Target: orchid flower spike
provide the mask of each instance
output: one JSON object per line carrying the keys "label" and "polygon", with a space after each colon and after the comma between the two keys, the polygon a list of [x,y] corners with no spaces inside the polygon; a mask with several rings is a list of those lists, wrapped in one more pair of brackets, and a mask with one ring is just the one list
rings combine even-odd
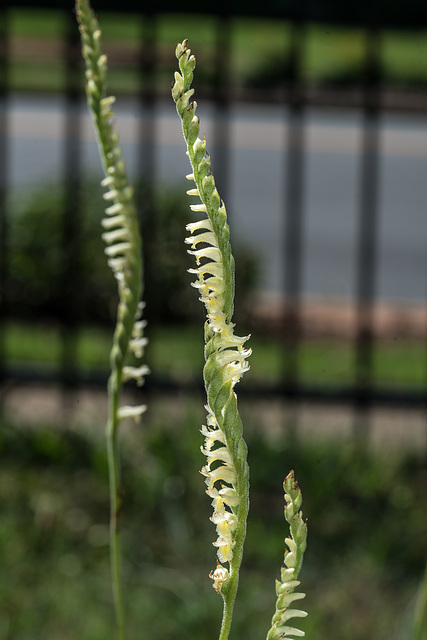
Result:
{"label": "orchid flower spike", "polygon": [[[105,251],[108,263],[117,281],[119,296],[118,314],[113,347],[111,354],[112,376],[117,379],[118,387],[126,380],[133,379],[141,386],[148,371],[148,366],[139,364],[147,341],[143,334],[145,323],[142,319],[143,305],[141,301],[143,286],[142,276],[141,237],[134,201],[133,187],[129,184],[119,143],[119,139],[113,125],[114,112],[111,108],[116,98],[106,95],[107,57],[102,53],[101,40],[101,32],[95,16],[86,0],[78,0],[76,10],[82,41],[82,51],[86,66],[86,92],[89,106],[98,140],[98,144],[105,175],[102,185],[106,188],[104,198],[108,205],[105,210],[106,217],[101,222],[104,232],[102,236],[106,244]],[[121,407],[118,413],[119,419],[131,416],[137,417],[144,411],[144,404],[136,408]],[[137,361],[136,367],[133,363],[128,363],[129,357]]]}
{"label": "orchid flower spike", "polygon": [[141,386],[149,369],[140,363],[146,342],[143,332],[146,322],[142,319],[143,305],[141,299],[143,291],[141,244],[140,233],[133,196],[133,189],[128,181],[117,134],[114,130],[112,105],[115,98],[106,96],[107,57],[102,52],[101,33],[96,17],[90,6],[89,0],[76,0],[76,14],[82,39],[82,51],[86,67],[86,91],[88,103],[98,140],[98,145],[105,175],[102,185],[107,189],[104,198],[107,202],[106,216],[102,221],[104,232],[102,236],[106,244],[105,252],[118,286],[119,300],[116,324],[110,358],[111,372],[108,384],[109,412],[106,431],[110,489],[110,540],[111,570],[116,617],[119,638],[125,639],[125,625],[121,578],[121,563],[119,517],[122,510],[122,492],[120,484],[120,468],[118,450],[118,428],[121,421],[128,418],[138,420],[145,409],[145,405],[131,406],[120,406],[122,386],[126,380],[133,379]]}
{"label": "orchid flower spike", "polygon": [[195,267],[188,271],[197,277],[193,283],[206,310],[204,380],[207,393],[207,420],[201,431],[206,439],[202,451],[208,460],[201,472],[205,477],[207,493],[212,500],[213,512],[211,519],[216,526],[217,538],[213,543],[217,550],[218,562],[216,569],[210,572],[214,588],[224,599],[224,614],[220,639],[224,640],[228,635],[236,592],[246,530],[246,521],[249,502],[248,498],[249,478],[247,462],[247,448],[242,436],[242,425],[237,406],[237,398],[234,387],[249,368],[247,360],[252,351],[243,347],[248,338],[235,335],[232,319],[234,299],[234,261],[229,240],[230,233],[225,207],[216,188],[205,140],[199,137],[199,119],[196,115],[196,101],[190,101],[194,91],[191,86],[196,61],[185,40],[175,48],[180,71],[175,73],[172,94],[180,118],[192,170],[187,177],[195,185],[186,193],[199,201],[189,206],[197,217],[185,227],[190,235],[185,241],[190,247],[188,251],[195,259]]}

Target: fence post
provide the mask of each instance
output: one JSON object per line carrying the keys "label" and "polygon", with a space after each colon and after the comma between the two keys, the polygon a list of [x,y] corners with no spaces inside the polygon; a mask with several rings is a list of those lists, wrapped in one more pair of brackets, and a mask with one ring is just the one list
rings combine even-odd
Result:
{"label": "fence post", "polygon": [[7,320],[8,309],[7,290],[8,255],[8,221],[7,200],[8,170],[8,141],[7,137],[8,125],[8,66],[9,58],[8,35],[8,2],[6,6],[0,7],[0,384],[5,381],[7,367],[6,360],[5,327]]}
{"label": "fence post", "polygon": [[72,11],[65,11],[63,15],[65,33],[64,52],[65,74],[64,134],[63,179],[63,190],[64,204],[62,222],[62,249],[63,253],[62,278],[60,296],[60,317],[62,337],[61,382],[65,391],[73,387],[78,383],[77,348],[78,331],[83,315],[81,306],[83,297],[81,293],[84,282],[81,265],[81,239],[82,229],[81,202],[82,198],[81,169],[81,146],[82,132],[81,109],[82,83],[83,78],[79,34]]}
{"label": "fence post", "polygon": [[305,41],[303,5],[292,21],[291,30],[291,39],[287,69],[288,105],[286,172],[284,259],[284,280],[285,306],[283,327],[284,339],[284,355],[283,382],[284,394],[291,406],[295,405],[299,390],[299,351],[301,336],[300,302],[302,277],[304,194],[304,97],[301,74],[302,59]]}
{"label": "fence post", "polygon": [[[215,61],[213,88],[214,114],[213,150],[212,155],[213,168],[218,189],[223,200],[227,203],[229,192],[230,148],[230,82],[231,40],[232,36],[231,19],[229,13],[229,4],[222,2],[217,7]],[[232,217],[228,208],[227,212],[229,223]]]}
{"label": "fence post", "polygon": [[[158,220],[157,222],[155,214],[156,144],[156,107],[157,101],[156,90],[157,50],[157,15],[148,7],[140,16],[141,26],[141,39],[138,64],[139,68],[139,92],[138,101],[139,117],[137,157],[137,171],[138,181],[135,196],[140,227],[142,231],[143,245],[143,267],[145,275],[144,282],[144,299],[148,304],[143,316],[148,320],[149,325],[147,330],[150,332],[153,316],[155,316],[159,290],[157,279],[157,272],[154,268]],[[149,355],[150,342],[146,348]],[[145,385],[151,385],[148,378]]]}
{"label": "fence post", "polygon": [[372,402],[373,388],[374,322],[375,287],[377,254],[379,153],[380,75],[380,35],[377,28],[371,24],[366,30],[366,52],[363,89],[363,124],[361,158],[359,223],[357,256],[358,262],[356,287],[357,325],[355,343],[355,433],[362,441],[366,438],[369,425],[369,413]]}

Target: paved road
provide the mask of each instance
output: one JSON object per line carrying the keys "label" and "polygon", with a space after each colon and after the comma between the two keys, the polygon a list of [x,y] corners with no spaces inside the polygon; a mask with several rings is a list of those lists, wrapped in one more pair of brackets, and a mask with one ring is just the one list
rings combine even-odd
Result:
{"label": "paved road", "polygon": [[[307,115],[306,144],[305,234],[303,287],[305,294],[322,298],[351,297],[354,291],[357,220],[359,211],[360,137],[360,116],[341,112],[325,114],[311,110]],[[380,209],[380,240],[377,289],[381,298],[395,300],[418,300],[425,297],[427,290],[427,118],[389,117],[383,120],[381,132]],[[282,284],[283,201],[285,162],[281,149],[286,136],[286,121],[280,109],[271,107],[241,107],[233,112],[231,130],[232,149],[231,154],[232,182],[227,202],[233,233],[252,246],[264,262],[261,288],[278,292]],[[45,180],[61,179],[64,120],[59,99],[32,101],[30,105],[18,98],[12,101],[9,124],[11,161],[10,176],[13,190]],[[179,123],[172,106],[161,105],[156,118],[156,175],[164,182],[179,182],[188,169]],[[138,121],[132,105],[127,104],[117,110],[117,120],[124,152],[130,173],[134,172]],[[91,173],[99,172],[99,162],[90,121],[85,115],[83,121],[83,161]],[[203,133],[211,140],[211,112],[206,104],[199,107]]]}

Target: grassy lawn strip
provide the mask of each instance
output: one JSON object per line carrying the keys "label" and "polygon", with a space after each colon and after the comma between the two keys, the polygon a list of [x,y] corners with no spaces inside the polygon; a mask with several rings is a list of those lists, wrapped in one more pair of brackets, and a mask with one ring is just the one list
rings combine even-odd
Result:
{"label": "grassy lawn strip", "polygon": [[[64,14],[54,11],[11,9],[9,19],[12,47],[10,82],[14,89],[62,90],[63,80],[58,75],[58,54],[49,56],[49,47],[56,49],[67,28]],[[231,76],[234,84],[242,85],[250,78],[262,81],[267,78],[274,78],[285,64],[291,36],[291,26],[286,21],[263,19],[238,18],[233,20],[232,40],[230,45],[232,62]],[[327,81],[344,82],[360,75],[364,63],[365,37],[363,29],[313,24],[307,26],[301,73],[306,81],[315,83]],[[215,16],[200,17],[195,15],[163,14],[157,17],[156,24],[159,83],[160,87],[173,66],[173,55],[175,43],[187,36],[193,49],[197,51],[201,67],[208,70],[205,80],[210,81],[215,57]],[[111,72],[111,91],[118,93],[132,93],[138,90],[137,60],[140,42],[146,38],[144,18],[130,14],[99,13],[107,53],[114,46],[110,56]],[[408,32],[385,31],[382,35],[382,61],[384,78],[393,82],[418,84],[427,82],[427,72],[423,62],[427,57],[427,39],[424,31]]]}
{"label": "grassy lawn strip", "polygon": [[[283,557],[284,539],[282,480],[288,469],[294,468],[304,495],[304,514],[309,518],[310,538],[301,577],[310,616],[303,623],[308,638],[321,637],[330,640],[386,640],[396,635],[409,619],[426,558],[426,460],[418,453],[375,454],[339,440],[289,439],[286,433],[272,442],[255,428],[248,442],[251,459],[251,508],[234,637],[253,640],[265,637],[274,605],[274,580]],[[0,433],[0,501],[3,509],[0,521],[1,599],[0,636],[16,640],[51,638],[71,640],[104,640],[112,637],[113,622],[109,576],[108,528],[108,486],[104,442],[89,432],[68,431],[40,423],[37,428],[26,429],[24,424],[3,424]],[[149,629],[151,640],[186,638],[207,640],[206,629],[215,630],[218,625],[218,600],[207,577],[215,562],[212,544],[214,529],[209,521],[210,507],[199,471],[202,462],[199,412],[163,406],[162,416],[152,411],[122,448],[124,499],[121,523],[125,542],[123,555],[126,602],[130,638],[141,638],[141,629]]]}
{"label": "grassy lawn strip", "polygon": [[[176,380],[200,379],[203,363],[202,340],[201,329],[187,326],[153,328],[149,333],[150,341],[147,355],[152,371],[159,376],[166,376]],[[309,384],[334,385],[350,384],[353,380],[353,349],[350,342],[323,338],[306,340],[300,345],[300,370],[301,380]],[[420,388],[426,384],[426,367],[424,347],[420,340],[406,338],[398,340],[378,342],[374,360],[374,380],[378,384]],[[6,329],[6,358],[11,361],[53,363],[61,361],[61,333],[58,327],[40,325],[30,326],[19,324],[9,324]],[[244,384],[252,385],[258,382],[271,383],[278,381],[283,373],[286,353],[276,341],[266,338],[252,337],[250,341],[253,353],[250,359],[251,372]],[[77,338],[76,349],[78,361],[84,366],[95,367],[107,367],[111,341],[111,332],[105,329],[83,328]]]}

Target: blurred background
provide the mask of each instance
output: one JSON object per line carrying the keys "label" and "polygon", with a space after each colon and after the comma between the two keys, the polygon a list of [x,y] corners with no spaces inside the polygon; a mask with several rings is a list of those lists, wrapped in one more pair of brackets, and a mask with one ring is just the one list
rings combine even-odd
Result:
{"label": "blurred background", "polygon": [[[195,86],[202,134],[206,136],[218,189],[227,206],[237,269],[235,317],[240,335],[251,333],[251,371],[239,385],[240,405],[251,453],[252,509],[235,631],[250,640],[266,632],[274,607],[274,581],[283,555],[282,480],[292,467],[302,488],[311,532],[303,577],[310,616],[303,624],[308,638],[409,640],[413,608],[427,553],[427,214],[427,8],[418,0],[370,3],[271,0],[258,5],[237,1],[184,11],[169,1],[146,7],[124,0],[95,3],[109,60],[111,93],[117,96],[116,118],[126,165],[135,187],[144,245],[149,346],[145,355],[152,372],[142,392],[129,386],[125,393],[134,401],[142,395],[150,408],[142,426],[124,425],[123,458],[126,505],[123,523],[126,589],[130,631],[148,627],[152,637],[205,637],[219,626],[220,606],[206,576],[214,563],[210,509],[198,470],[202,464],[199,429],[203,421],[203,311],[190,282],[185,226],[191,219],[187,198],[189,164],[170,92],[177,43],[187,37],[197,58]],[[84,94],[84,74],[72,2],[3,1],[0,11],[0,492],[0,638],[19,640],[38,637],[98,640],[111,635],[112,615],[109,579],[107,473],[103,441],[109,352],[117,301],[115,282],[106,264],[99,228],[103,212],[100,161]]]}

